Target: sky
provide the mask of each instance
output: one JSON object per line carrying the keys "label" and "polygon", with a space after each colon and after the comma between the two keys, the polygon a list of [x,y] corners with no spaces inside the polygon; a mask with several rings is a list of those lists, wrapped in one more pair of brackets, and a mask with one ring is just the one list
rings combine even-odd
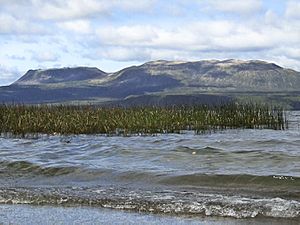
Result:
{"label": "sky", "polygon": [[29,69],[41,69],[80,66],[94,66],[106,72],[114,72],[131,65],[138,65],[150,60],[176,60],[191,61],[211,59],[241,59],[246,60],[255,59],[268,61],[286,67],[300,71],[300,0],[0,0],[0,85],[7,85],[18,79]]}

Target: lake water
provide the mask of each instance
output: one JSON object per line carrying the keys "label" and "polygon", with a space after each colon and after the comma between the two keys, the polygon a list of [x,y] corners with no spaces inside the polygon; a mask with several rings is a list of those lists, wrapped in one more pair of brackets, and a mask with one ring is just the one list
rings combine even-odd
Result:
{"label": "lake water", "polygon": [[[135,213],[140,212],[153,215],[167,216],[176,221],[186,221],[177,216],[193,218],[197,221],[197,217],[212,218],[207,216],[242,218],[252,218],[256,220],[280,218],[284,221],[298,224],[300,219],[300,112],[288,112],[289,129],[281,131],[269,130],[228,130],[210,134],[196,135],[192,132],[183,132],[183,134],[165,134],[153,136],[133,136],[129,137],[115,136],[111,137],[98,135],[56,136],[44,136],[29,139],[0,137],[0,223],[9,223],[12,210],[2,210],[10,208],[17,204],[25,204],[31,207],[41,206],[48,207],[48,213],[56,207],[74,207],[75,213],[78,208],[88,207],[92,213],[95,209],[120,209]],[[145,221],[152,217],[144,215]]]}

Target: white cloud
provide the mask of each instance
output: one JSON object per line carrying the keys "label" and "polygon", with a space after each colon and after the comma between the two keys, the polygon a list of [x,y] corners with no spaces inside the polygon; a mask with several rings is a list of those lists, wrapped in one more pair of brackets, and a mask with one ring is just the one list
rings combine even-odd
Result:
{"label": "white cloud", "polygon": [[97,30],[96,32],[100,39],[102,43],[110,45],[128,46],[129,45],[146,45],[151,43],[153,39],[157,37],[157,35],[158,29],[154,27],[150,26],[149,26],[133,25],[135,26],[131,26],[109,27],[103,27]]}
{"label": "white cloud", "polygon": [[[297,50],[291,50],[300,45],[299,32],[300,34],[300,25],[295,21],[288,20],[286,21],[271,12],[265,13],[265,19],[258,24],[251,21],[247,22],[223,20],[193,22],[185,25],[180,24],[177,26],[155,26],[151,25],[143,26],[138,25],[114,26],[102,28],[97,30],[97,34],[99,39],[100,50],[105,48],[106,53],[100,56],[111,59],[128,61],[129,60],[140,60],[144,58],[155,59],[196,59],[202,56],[224,58],[244,58],[249,57],[255,59],[255,55],[259,58],[268,59],[263,55],[268,55],[269,59],[279,58],[280,55],[290,59],[288,66],[298,57]],[[280,48],[288,50],[286,51],[275,51]],[[281,58],[280,62],[284,62]]]}
{"label": "white cloud", "polygon": [[[113,11],[117,10],[126,11],[141,11],[146,12],[155,4],[156,0],[130,0],[132,1],[124,0],[71,0],[73,1],[65,0],[34,0],[28,1],[4,1],[3,4],[5,4],[7,10],[16,15],[21,12],[25,12],[25,15],[34,18],[39,18],[47,20],[61,20],[82,19],[93,16],[105,16],[110,15]],[[31,15],[27,13],[24,9],[33,13]]]}
{"label": "white cloud", "polygon": [[112,0],[110,1],[113,7],[115,7],[120,8],[127,11],[138,11],[147,12],[147,10],[149,10],[156,4],[157,0],[129,0],[131,1],[125,0]]}
{"label": "white cloud", "polygon": [[248,14],[261,10],[262,6],[262,1],[260,0],[225,0],[227,1],[221,0],[215,0],[211,1],[207,0],[206,3],[207,3],[209,8],[211,9],[229,13]]}
{"label": "white cloud", "polygon": [[13,60],[25,60],[26,58],[24,56],[16,55],[13,54],[13,55],[6,54],[6,57]]}
{"label": "white cloud", "polygon": [[4,85],[8,85],[15,81],[20,75],[22,73],[15,67],[10,67],[3,65],[0,64],[0,83]]}
{"label": "white cloud", "polygon": [[0,12],[0,34],[46,34],[47,32],[45,28],[44,28],[40,25],[24,20],[22,20],[18,19],[11,15],[7,14],[1,14]]}
{"label": "white cloud", "polygon": [[92,0],[79,0],[65,1],[67,0],[59,1],[50,1],[46,2],[44,1],[36,0],[34,6],[35,8],[39,8],[40,9],[36,12],[38,16],[43,19],[64,20],[80,18],[103,12],[107,10],[107,4],[103,4],[102,1]]}
{"label": "white cloud", "polygon": [[[289,59],[294,61],[296,60],[300,61],[300,47],[295,46],[293,47],[287,46],[289,47],[281,47],[277,48],[272,51],[272,55],[279,58],[284,58]],[[298,67],[300,70],[300,65]]]}
{"label": "white cloud", "polygon": [[[286,55],[290,58],[300,61],[300,47],[299,46],[295,47],[291,48],[291,47],[283,49],[284,52],[286,52]],[[300,65],[298,68],[300,69]]]}
{"label": "white cloud", "polygon": [[260,0],[225,0],[227,1],[221,0],[215,0],[211,1],[206,1],[206,3],[210,6],[208,7],[219,11],[231,13],[245,14],[249,14],[254,12],[258,12],[262,7],[262,1]]}
{"label": "white cloud", "polygon": [[53,62],[58,60],[59,59],[58,55],[57,55],[50,51],[41,51],[39,52],[33,52],[32,57],[32,59],[38,62]]}
{"label": "white cloud", "polygon": [[269,36],[270,34],[261,30],[257,31],[249,27],[232,22],[226,21],[217,21],[211,22],[198,22],[176,28],[162,28],[151,26],[131,26],[112,27],[105,29],[99,29],[97,33],[103,45],[137,47],[145,47],[157,49],[167,49],[188,50],[192,51],[197,50],[218,50],[239,51],[247,49],[257,50],[259,48],[270,48],[274,43]]}
{"label": "white cloud", "polygon": [[99,52],[98,55],[103,58],[116,61],[146,61],[151,59],[151,54],[150,56],[149,50],[145,49],[138,48],[134,48],[114,47],[110,47],[112,48],[108,48]]}
{"label": "white cloud", "polygon": [[300,69],[299,60],[291,58],[281,54],[277,54],[279,55],[271,55],[267,57],[266,56],[266,60],[273,62],[277,64],[286,68],[290,68],[296,70],[296,71],[300,71]]}
{"label": "white cloud", "polygon": [[92,32],[92,28],[89,21],[87,20],[73,20],[75,21],[70,21],[58,23],[58,27],[80,34],[88,34]]}
{"label": "white cloud", "polygon": [[294,1],[290,1],[287,3],[286,12],[285,10],[285,15],[289,18],[291,18],[300,19],[300,1],[298,0],[292,0]]}

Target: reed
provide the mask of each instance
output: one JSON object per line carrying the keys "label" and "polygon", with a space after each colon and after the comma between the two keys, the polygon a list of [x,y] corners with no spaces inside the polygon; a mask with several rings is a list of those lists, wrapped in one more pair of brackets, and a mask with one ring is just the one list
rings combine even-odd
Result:
{"label": "reed", "polygon": [[192,130],[196,133],[212,132],[217,130],[243,128],[258,129],[286,129],[287,124],[283,110],[264,105],[251,103],[243,104],[230,103],[216,106],[209,106],[205,105],[190,107],[134,107],[130,108],[114,107],[72,106],[52,106],[44,105],[38,106],[16,105],[0,105],[0,130],[1,134],[11,134],[24,136],[28,134],[60,134],[64,135],[71,134],[107,134],[111,135],[120,134],[124,135],[137,134],[178,133],[184,130]]}

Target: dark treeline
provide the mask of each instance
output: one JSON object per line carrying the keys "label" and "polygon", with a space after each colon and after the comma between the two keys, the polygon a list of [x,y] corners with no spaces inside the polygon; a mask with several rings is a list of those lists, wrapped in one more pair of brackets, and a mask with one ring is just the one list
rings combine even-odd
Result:
{"label": "dark treeline", "polygon": [[179,133],[183,130],[192,130],[198,133],[208,132],[225,129],[245,128],[260,129],[285,129],[287,125],[283,109],[277,109],[266,105],[252,104],[241,104],[231,103],[217,106],[206,106],[208,105],[189,107],[134,107],[130,108],[114,107],[74,106],[53,106],[44,105],[38,106],[16,105],[0,105],[0,130],[1,134],[8,134],[24,136],[28,134],[61,134],[65,135],[70,134],[121,134],[125,135],[136,134]]}

